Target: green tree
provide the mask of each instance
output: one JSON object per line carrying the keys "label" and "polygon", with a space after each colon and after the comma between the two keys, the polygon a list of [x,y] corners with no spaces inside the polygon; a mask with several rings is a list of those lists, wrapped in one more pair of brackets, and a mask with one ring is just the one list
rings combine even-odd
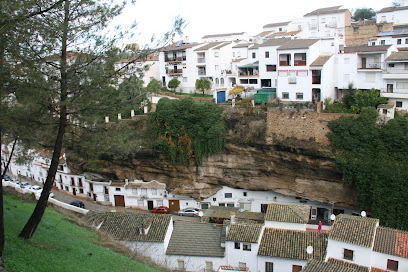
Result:
{"label": "green tree", "polygon": [[176,78],[178,77],[175,77],[168,82],[168,86],[171,90],[172,88],[175,93],[177,87],[179,86],[181,82]]}
{"label": "green tree", "polygon": [[235,98],[237,95],[242,93],[245,89],[246,88],[240,85],[236,85],[234,88],[229,91],[228,96],[232,96],[231,95]]}
{"label": "green tree", "polygon": [[195,84],[195,88],[203,93],[203,97],[204,95],[206,90],[210,90],[211,88],[211,81],[207,79],[197,79]]}
{"label": "green tree", "polygon": [[371,8],[360,8],[356,10],[353,15],[353,19],[357,21],[367,19],[371,19],[376,16],[376,12]]}
{"label": "green tree", "polygon": [[147,87],[147,91],[151,93],[158,93],[161,89],[162,86],[161,85],[160,81],[154,78],[152,78],[148,84]]}
{"label": "green tree", "polygon": [[223,149],[225,142],[224,136],[225,132],[225,124],[222,115],[222,109],[213,103],[207,102],[198,102],[190,98],[173,100],[162,98],[157,105],[156,112],[152,115],[153,121],[152,123],[156,125],[156,134],[159,139],[156,144],[164,154],[168,157],[174,166],[178,161],[189,167],[191,159],[196,161],[197,165],[201,165],[203,157],[207,157]]}
{"label": "green tree", "polygon": [[380,91],[375,89],[370,89],[372,90],[357,90],[357,92],[353,95],[353,99],[354,101],[351,107],[354,113],[359,113],[365,107],[372,107],[377,108],[378,105],[387,103],[387,99],[383,97],[381,97]]}

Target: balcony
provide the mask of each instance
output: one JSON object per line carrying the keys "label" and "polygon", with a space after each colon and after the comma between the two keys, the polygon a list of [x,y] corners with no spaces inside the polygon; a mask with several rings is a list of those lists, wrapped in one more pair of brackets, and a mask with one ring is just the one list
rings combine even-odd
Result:
{"label": "balcony", "polygon": [[167,69],[166,74],[171,75],[177,75],[182,74],[183,69],[182,71],[182,69],[170,69],[172,70],[168,70]]}
{"label": "balcony", "polygon": [[382,64],[380,62],[376,63],[372,62],[373,63],[363,63],[359,64],[358,69],[363,70],[361,69],[372,70],[381,70],[382,68]]}
{"label": "balcony", "polygon": [[198,58],[197,61],[199,63],[205,63],[205,58]]}
{"label": "balcony", "polygon": [[184,57],[179,57],[173,58],[175,57],[171,58],[167,57],[165,58],[165,62],[181,62],[186,60],[186,56],[182,56]]}
{"label": "balcony", "polygon": [[240,71],[238,72],[238,76],[243,77],[258,77],[259,74],[257,70],[253,70],[255,71]]}
{"label": "balcony", "polygon": [[297,83],[296,78],[297,77],[288,77],[288,83],[291,84],[296,84]]}
{"label": "balcony", "polygon": [[198,73],[199,76],[205,76],[206,75],[206,71],[204,70],[199,70]]}

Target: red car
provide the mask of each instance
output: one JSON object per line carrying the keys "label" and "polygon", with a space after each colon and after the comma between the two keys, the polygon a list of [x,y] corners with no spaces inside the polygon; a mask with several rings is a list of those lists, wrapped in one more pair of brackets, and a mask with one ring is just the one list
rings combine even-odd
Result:
{"label": "red car", "polygon": [[169,210],[168,207],[163,206],[159,206],[159,207],[154,208],[150,211],[153,213],[164,214],[168,214]]}

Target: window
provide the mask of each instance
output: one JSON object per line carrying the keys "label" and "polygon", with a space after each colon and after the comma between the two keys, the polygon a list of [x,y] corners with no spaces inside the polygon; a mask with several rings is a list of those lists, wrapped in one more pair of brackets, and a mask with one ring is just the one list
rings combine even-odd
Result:
{"label": "window", "polygon": [[296,99],[303,100],[303,93],[296,93]]}
{"label": "window", "polygon": [[247,196],[247,192],[243,192],[243,196],[246,197]]}
{"label": "window", "polygon": [[269,72],[275,72],[276,70],[276,65],[266,65],[266,71]]}
{"label": "window", "polygon": [[353,260],[353,256],[354,252],[353,250],[345,249],[344,248],[343,257],[344,259],[349,260]]}
{"label": "window", "polygon": [[246,267],[246,263],[242,262],[239,262],[239,267]]}
{"label": "window", "polygon": [[306,53],[295,53],[294,56],[294,65],[297,66],[306,66]]}
{"label": "window", "polygon": [[398,271],[398,261],[393,260],[389,259],[387,261],[387,270]]}
{"label": "window", "polygon": [[163,206],[163,200],[157,200],[157,206]]}
{"label": "window", "polygon": [[137,194],[137,188],[132,188],[132,194]]}
{"label": "window", "polygon": [[256,58],[256,53],[254,51],[252,54],[252,58]]}
{"label": "window", "polygon": [[206,261],[206,267],[205,272],[212,272],[213,270],[213,263],[210,261]]}
{"label": "window", "polygon": [[180,271],[184,271],[185,267],[184,269],[184,260],[178,260],[178,270]]}
{"label": "window", "polygon": [[214,52],[214,57],[217,58],[218,58],[219,54],[219,52]]}
{"label": "window", "polygon": [[292,268],[292,272],[300,272],[302,270],[302,266],[298,265],[293,265]]}
{"label": "window", "polygon": [[72,176],[71,179],[71,186],[75,186],[74,178]]}
{"label": "window", "polygon": [[405,44],[408,44],[408,38],[405,39]]}
{"label": "window", "polygon": [[353,31],[354,33],[358,33],[359,31],[359,27],[353,27]]}
{"label": "window", "polygon": [[83,189],[79,189],[80,194],[83,194],[84,192],[84,190]]}
{"label": "window", "polygon": [[408,89],[408,82],[396,82],[396,89]]}
{"label": "window", "polygon": [[278,70],[278,76],[283,77],[284,77],[288,76],[288,71],[284,70],[280,70],[279,72]]}
{"label": "window", "polygon": [[153,195],[157,195],[157,189],[151,189],[151,194]]}
{"label": "window", "polygon": [[386,115],[388,113],[387,109],[383,109],[382,113]]}
{"label": "window", "polygon": [[209,204],[207,203],[202,203],[201,205],[201,209],[208,209],[209,208]]}
{"label": "window", "polygon": [[265,58],[269,58],[269,51],[266,51],[265,54]]}
{"label": "window", "polygon": [[256,79],[249,79],[249,84],[257,84],[258,82],[258,80]]}
{"label": "window", "polygon": [[402,101],[396,101],[396,107],[400,107],[398,108],[402,107]]}
{"label": "window", "polygon": [[241,56],[240,52],[237,52],[237,53],[238,58],[242,57]]}
{"label": "window", "polygon": [[273,272],[273,263],[271,262],[265,262],[265,272]]}
{"label": "window", "polygon": [[119,187],[115,188],[115,191],[121,191],[121,188],[117,188]]}
{"label": "window", "polygon": [[279,29],[279,32],[282,32],[283,28],[281,26]]}
{"label": "window", "polygon": [[402,44],[402,39],[397,39],[397,45],[398,45]]}
{"label": "window", "polygon": [[104,194],[109,194],[109,191],[107,186],[104,186]]}
{"label": "window", "polygon": [[144,200],[138,200],[138,206],[144,206]]}
{"label": "window", "polygon": [[247,243],[243,243],[243,250],[246,251],[251,251],[251,244]]}
{"label": "window", "polygon": [[215,81],[215,85],[217,85],[218,87],[219,83],[219,78],[216,78]]}
{"label": "window", "polygon": [[78,178],[78,186],[80,187],[84,186],[82,184],[82,178]]}
{"label": "window", "polygon": [[385,45],[385,40],[381,40],[381,45]]}
{"label": "window", "polygon": [[235,56],[235,52],[232,53],[233,59]]}
{"label": "window", "polygon": [[69,191],[69,189],[66,185],[65,187],[65,191]]}
{"label": "window", "polygon": [[216,200],[216,198],[213,198],[213,202],[217,201]]}
{"label": "window", "polygon": [[141,188],[141,195],[147,195],[147,188]]}
{"label": "window", "polygon": [[282,66],[290,66],[291,64],[291,55],[289,54],[280,54],[279,57],[279,65]]}
{"label": "window", "polygon": [[251,203],[239,203],[240,209],[242,211],[251,211]]}
{"label": "window", "polygon": [[235,242],[234,245],[235,250],[236,249],[240,249],[240,243],[239,242]]}
{"label": "window", "polygon": [[283,92],[282,94],[282,98],[285,99],[289,99],[289,93],[287,92]]}
{"label": "window", "polygon": [[372,42],[371,45],[374,46],[376,45],[376,42]]}
{"label": "window", "polygon": [[232,198],[232,193],[225,193],[225,198]]}
{"label": "window", "polygon": [[220,85],[223,86],[224,86],[224,78],[221,78],[220,81]]}
{"label": "window", "polygon": [[183,77],[183,82],[187,82],[188,80],[188,78],[187,77]]}
{"label": "window", "polygon": [[234,203],[227,203],[227,207],[234,207]]}

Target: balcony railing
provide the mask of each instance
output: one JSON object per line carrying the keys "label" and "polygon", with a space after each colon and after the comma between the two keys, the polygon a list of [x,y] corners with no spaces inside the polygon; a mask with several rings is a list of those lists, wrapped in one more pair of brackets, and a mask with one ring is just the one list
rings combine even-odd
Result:
{"label": "balcony railing", "polygon": [[389,74],[407,74],[408,76],[408,70],[406,69],[404,69],[400,68],[400,69],[392,67],[387,67],[383,69],[383,72]]}
{"label": "balcony railing", "polygon": [[197,61],[199,63],[205,63],[205,58],[198,58]]}
{"label": "balcony railing", "polygon": [[304,60],[295,60],[294,62],[294,66],[306,66],[306,61]]}
{"label": "balcony railing", "polygon": [[180,62],[184,60],[185,62],[186,58],[184,55],[184,57],[180,57],[172,58],[167,57],[165,58],[165,62]]}
{"label": "balcony railing", "polygon": [[281,66],[291,66],[291,64],[289,62],[285,61],[280,61],[279,64]]}
{"label": "balcony railing", "polygon": [[250,72],[245,72],[239,71],[238,74],[239,76],[248,77],[257,77],[259,75],[258,71]]}
{"label": "balcony railing", "polygon": [[360,64],[358,68],[359,69],[381,69],[382,67],[381,63],[367,63],[364,65],[365,64]]}
{"label": "balcony railing", "polygon": [[206,75],[206,71],[199,70],[198,73],[199,76],[203,76]]}
{"label": "balcony railing", "polygon": [[178,69],[172,70],[174,69],[170,70],[167,70],[167,74],[182,74],[182,69]]}

